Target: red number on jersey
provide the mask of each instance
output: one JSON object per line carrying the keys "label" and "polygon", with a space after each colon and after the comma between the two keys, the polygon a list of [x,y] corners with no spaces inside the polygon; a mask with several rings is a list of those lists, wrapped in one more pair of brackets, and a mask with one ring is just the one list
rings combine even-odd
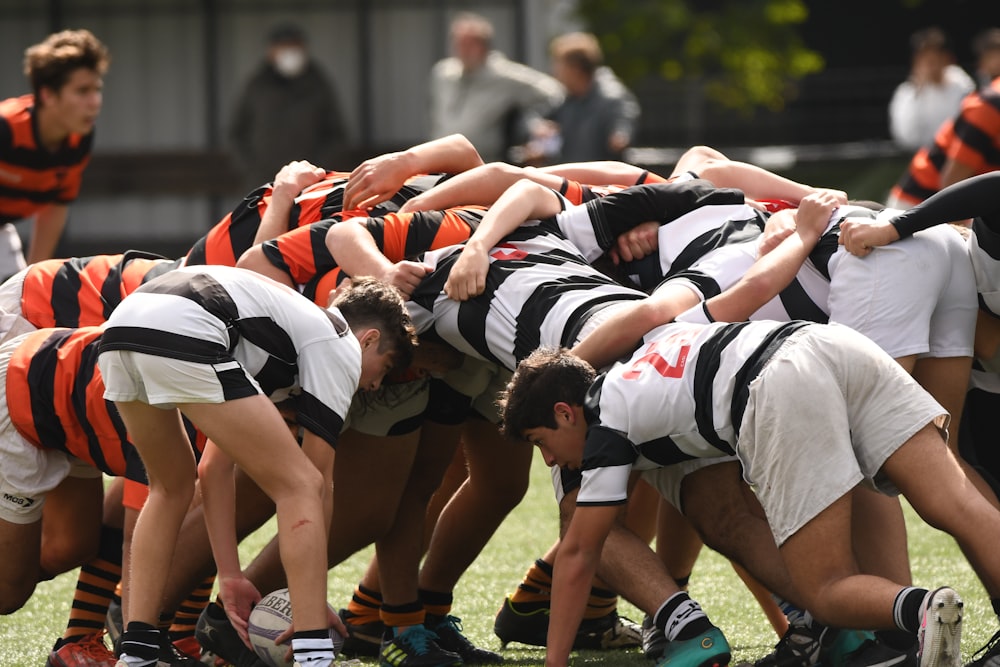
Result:
{"label": "red number on jersey", "polygon": [[504,243],[495,247],[494,251],[489,255],[496,260],[521,260],[527,257],[527,253],[508,243]]}
{"label": "red number on jersey", "polygon": [[[664,378],[678,378],[682,376],[691,346],[683,336],[675,335],[664,340],[651,343],[648,347],[648,352],[634,361],[629,370],[622,374],[622,378],[628,380],[638,379],[645,367],[649,366]],[[658,351],[668,346],[677,351],[675,363],[670,362]]]}

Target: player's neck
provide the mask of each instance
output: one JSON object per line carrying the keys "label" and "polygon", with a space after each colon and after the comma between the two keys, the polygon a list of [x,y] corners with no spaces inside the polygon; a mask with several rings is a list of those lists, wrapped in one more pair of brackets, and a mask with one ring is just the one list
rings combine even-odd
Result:
{"label": "player's neck", "polygon": [[61,121],[61,119],[51,110],[43,106],[38,106],[36,118],[38,136],[41,146],[48,151],[54,151],[59,149],[64,143],[69,136],[70,132]]}

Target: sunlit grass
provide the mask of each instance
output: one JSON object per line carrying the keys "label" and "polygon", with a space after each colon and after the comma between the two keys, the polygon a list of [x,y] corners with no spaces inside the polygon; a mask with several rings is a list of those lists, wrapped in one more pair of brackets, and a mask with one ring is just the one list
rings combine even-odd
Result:
{"label": "sunlit grass", "polygon": [[[492,632],[493,618],[505,596],[512,592],[531,563],[545,552],[556,534],[556,518],[549,473],[536,457],[528,498],[511,515],[464,578],[455,593],[454,614],[462,618],[465,633],[478,645],[498,650],[499,642]],[[907,508],[914,584],[931,587],[947,584],[954,587],[965,597],[966,617],[962,644],[965,661],[993,635],[997,622],[983,589],[951,538],[925,525]],[[733,663],[751,661],[768,653],[777,637],[752,598],[725,559],[706,551],[697,563],[690,585],[691,595],[699,601],[716,624],[723,629],[734,650]],[[10,617],[0,617],[0,667],[42,667],[54,640],[61,635],[66,621],[76,577],[76,571],[41,584],[26,607]],[[371,555],[371,547],[329,572],[329,596],[333,606],[345,606]],[[587,652],[579,654],[574,662],[613,665],[650,665],[637,651],[627,652]],[[509,647],[503,654],[512,665],[541,665],[545,656],[541,649]],[[244,542],[242,550],[245,563],[274,531],[273,521]],[[620,613],[640,622],[642,614],[623,601]]]}

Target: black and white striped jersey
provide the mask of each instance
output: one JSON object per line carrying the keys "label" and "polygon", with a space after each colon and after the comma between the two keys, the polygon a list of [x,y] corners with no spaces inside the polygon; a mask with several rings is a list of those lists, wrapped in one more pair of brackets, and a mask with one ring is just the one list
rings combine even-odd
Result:
{"label": "black and white striped jersey", "polygon": [[[790,284],[775,297],[752,314],[750,319],[779,321],[802,320],[824,323],[829,321],[830,276],[845,251],[839,245],[839,222],[847,217],[874,217],[876,213],[869,209],[855,206],[842,206],[833,212],[827,229]],[[713,249],[685,270],[668,277],[668,281],[686,279],[706,300],[733,286],[750,268],[756,260],[759,241],[758,237],[745,241],[721,246]]]}
{"label": "black and white striped jersey", "polygon": [[591,266],[576,245],[568,239],[563,227],[568,222],[550,219],[528,223],[506,237],[503,242],[491,250],[485,292],[463,303],[450,299],[442,292],[449,273],[463,246],[453,246],[424,254],[421,259],[434,268],[416,289],[407,305],[418,331],[432,330],[443,340],[464,353],[483,358],[513,370],[517,362],[539,346],[572,346],[589,316],[610,305],[645,298],[644,292],[621,285]]}
{"label": "black and white striped jersey", "polygon": [[620,504],[626,502],[629,471],[655,468],[695,458],[720,457],[734,454],[751,383],[778,348],[793,333],[809,324],[797,321],[788,323],[758,322],[701,324],[673,323],[655,329],[646,335],[644,345],[628,360],[617,364],[593,384],[584,402],[588,429],[581,469],[582,483],[576,504],[582,505]]}
{"label": "black and white striped jersey", "polygon": [[108,320],[100,350],[127,350],[193,362],[214,364],[234,360],[239,362],[272,401],[278,402],[296,395],[300,425],[331,443],[335,443],[361,377],[361,347],[337,309],[321,309],[291,289],[249,271],[232,267],[207,265],[181,268],[150,280],[124,299]]}

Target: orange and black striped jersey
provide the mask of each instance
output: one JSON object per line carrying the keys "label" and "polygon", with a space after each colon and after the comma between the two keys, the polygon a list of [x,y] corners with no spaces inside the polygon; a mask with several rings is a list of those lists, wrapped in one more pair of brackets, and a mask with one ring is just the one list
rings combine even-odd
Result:
{"label": "orange and black striped jersey", "polygon": [[123,298],[147,281],[180,265],[183,260],[171,260],[139,251],[128,251],[123,254],[90,256],[79,258],[46,260],[31,265],[26,271],[21,298],[21,315],[36,328],[97,326],[104,323]]}
{"label": "orange and black striped jersey", "polygon": [[[339,220],[351,217],[379,216],[397,212],[404,203],[449,177],[445,174],[420,175],[412,178],[391,198],[369,210],[343,210],[343,194],[350,173],[329,171],[324,179],[304,189],[296,198],[288,220],[287,231],[330,218]],[[258,187],[196,243],[187,254],[186,265],[217,264],[234,266],[241,255],[252,246],[263,216],[271,201],[272,187],[270,183]]]}
{"label": "orange and black striped jersey", "polygon": [[[137,509],[143,504],[147,491],[147,477],[139,453],[128,439],[126,429],[113,403],[103,398],[105,387],[97,362],[103,327],[84,327],[79,329],[49,328],[26,334],[9,361],[5,390],[11,422],[23,438],[38,448],[63,451],[112,476],[121,476],[126,479],[125,506]],[[207,439],[185,419],[185,429],[198,457],[203,450]]]}
{"label": "orange and black striped jersey", "polygon": [[27,334],[11,358],[7,371],[6,396],[12,423],[22,436],[39,448],[64,451],[112,476],[126,476],[131,458],[139,460],[126,436],[126,430],[113,404],[103,398],[104,384],[97,366],[98,350],[102,329],[97,326],[77,329],[44,329]]}
{"label": "orange and black striped jersey", "polygon": [[614,192],[618,192],[628,187],[649,183],[661,183],[669,181],[654,173],[644,170],[639,176],[634,183],[625,185],[588,185],[564,178],[558,191],[573,205],[579,205]]}
{"label": "orange and black striped jersey", "polygon": [[907,171],[893,189],[891,195],[902,202],[914,205],[926,199],[941,189],[941,170],[949,160],[966,166],[978,175],[1000,169],[1000,78],[996,78],[987,89],[974,92],[964,98],[959,114],[952,120],[944,123],[938,131],[931,145],[920,148],[911,160]]}
{"label": "orange and black striped jersey", "polygon": [[79,193],[83,172],[89,160],[94,134],[81,135],[71,134],[57,151],[48,151],[41,146],[38,138],[34,112],[34,96],[30,94],[0,102],[0,224],[31,217],[49,204],[67,204],[75,200]]}
{"label": "orange and black striped jersey", "polygon": [[[398,262],[426,251],[466,242],[487,210],[480,206],[466,206],[437,211],[427,211],[408,213],[392,213],[378,217],[368,217],[363,222],[383,250],[383,254],[392,262]],[[326,233],[337,220],[328,219],[289,232],[262,244],[264,255],[270,263],[286,272],[308,298],[325,307],[330,293],[337,283],[340,271],[326,244]]]}

